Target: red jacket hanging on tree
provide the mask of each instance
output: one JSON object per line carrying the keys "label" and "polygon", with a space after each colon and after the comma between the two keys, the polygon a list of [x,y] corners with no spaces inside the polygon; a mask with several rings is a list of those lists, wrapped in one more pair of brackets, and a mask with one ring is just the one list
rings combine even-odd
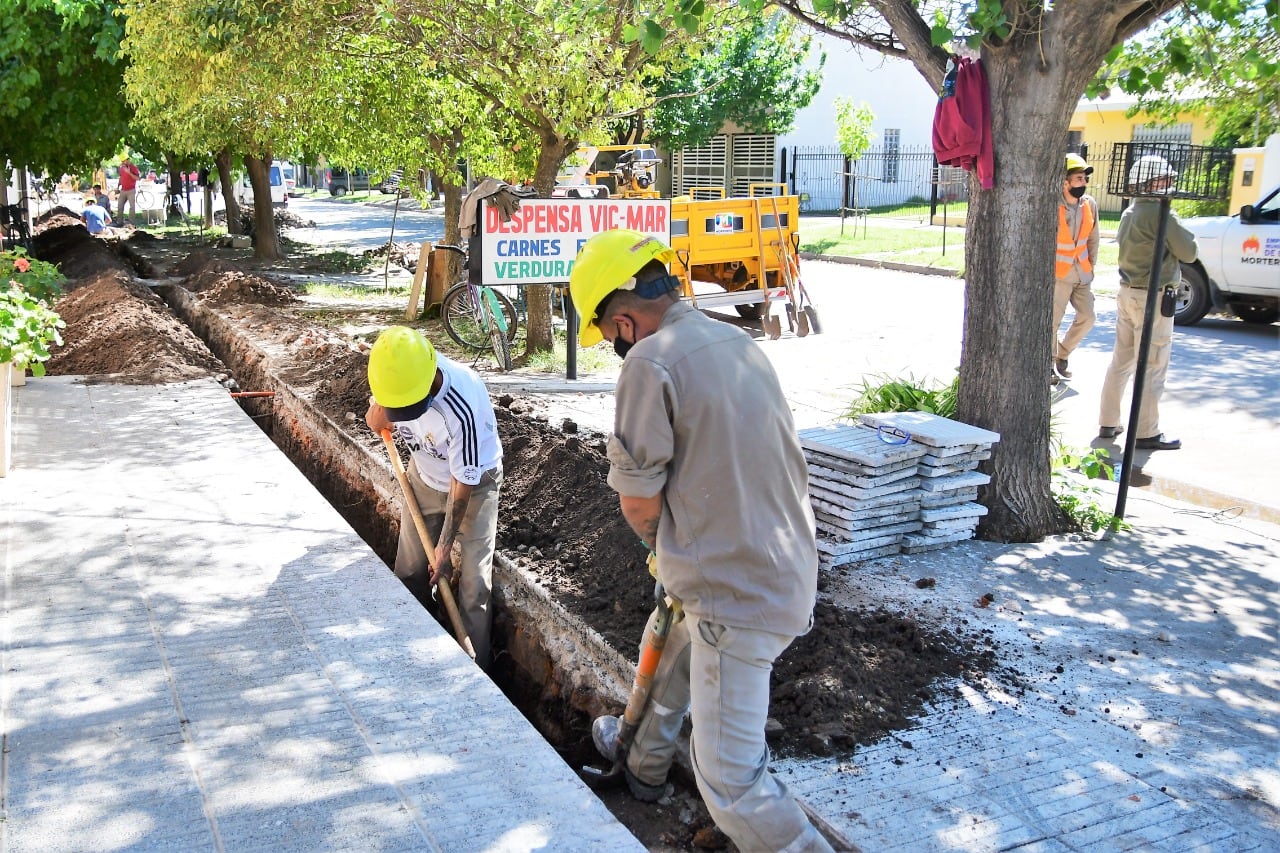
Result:
{"label": "red jacket hanging on tree", "polygon": [[933,145],[939,164],[957,167],[970,171],[976,170],[982,190],[994,187],[994,163],[992,145],[988,82],[980,60],[975,61],[961,57],[954,69],[950,60],[935,112],[932,137]]}

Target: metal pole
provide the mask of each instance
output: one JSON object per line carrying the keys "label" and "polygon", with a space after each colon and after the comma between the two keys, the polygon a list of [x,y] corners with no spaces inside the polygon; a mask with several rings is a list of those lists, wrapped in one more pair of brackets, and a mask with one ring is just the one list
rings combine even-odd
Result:
{"label": "metal pole", "polygon": [[1143,324],[1137,356],[1129,418],[1121,463],[1121,475],[1118,483],[1117,500],[1111,530],[1117,530],[1125,511],[1128,487],[1133,468],[1132,459],[1137,439],[1136,430],[1140,411],[1155,315],[1155,308],[1159,292],[1159,282],[1165,248],[1168,219],[1171,203],[1170,197],[1166,195],[1160,199],[1160,212],[1155,243],[1153,260],[1146,293]]}
{"label": "metal pole", "polygon": [[387,252],[384,262],[384,292],[389,292],[389,265],[390,255],[394,248],[394,236],[401,195],[397,192],[393,213]]}
{"label": "metal pole", "polygon": [[571,298],[566,298],[565,302],[566,330],[566,380],[577,380],[577,340],[578,319],[575,306]]}
{"label": "metal pole", "polygon": [[846,154],[843,159],[843,180],[841,204],[841,232],[842,237],[844,233],[844,223],[849,200],[850,184],[851,158]]}

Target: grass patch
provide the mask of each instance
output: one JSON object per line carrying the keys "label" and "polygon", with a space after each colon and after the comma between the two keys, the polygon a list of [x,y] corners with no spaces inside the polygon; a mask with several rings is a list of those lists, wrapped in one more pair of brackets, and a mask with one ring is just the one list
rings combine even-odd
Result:
{"label": "grass patch", "polygon": [[382,301],[390,297],[407,297],[409,288],[400,286],[392,286],[388,288],[329,282],[305,281],[297,289],[306,296],[354,301]]}
{"label": "grass patch", "polygon": [[[878,223],[874,219],[867,221],[866,236],[861,221],[847,220],[842,235],[838,224],[824,224],[805,227],[801,235],[801,251],[836,257],[855,257],[878,261],[954,270],[960,272],[965,269],[964,229],[957,226],[947,227],[945,238],[945,254],[943,248],[943,228],[936,226],[905,227]],[[1099,247],[1098,267],[1118,267],[1118,245],[1114,240],[1103,239]]]}
{"label": "grass patch", "polygon": [[[564,375],[567,363],[566,332],[558,329],[553,332],[554,346],[551,352],[544,351],[531,354],[523,365],[529,369],[550,374]],[[616,372],[620,367],[622,362],[608,344],[601,344],[587,349],[577,348],[577,367],[580,372]]]}

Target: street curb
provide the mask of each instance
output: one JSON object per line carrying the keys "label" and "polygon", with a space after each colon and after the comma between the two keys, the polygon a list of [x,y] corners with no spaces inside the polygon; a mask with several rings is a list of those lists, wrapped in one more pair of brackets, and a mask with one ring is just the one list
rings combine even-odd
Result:
{"label": "street curb", "polygon": [[[1280,508],[1262,504],[1247,499],[1165,477],[1150,477],[1150,482],[1139,485],[1131,480],[1130,487],[1192,505],[1219,511],[1225,511],[1239,508],[1243,517],[1268,523],[1280,525]],[[1134,473],[1134,479],[1145,478],[1139,468]]]}
{"label": "street curb", "polygon": [[904,272],[943,277],[959,278],[963,275],[958,271],[933,267],[847,256],[826,255],[812,252],[799,252],[800,259],[823,261],[841,264],[863,266]]}

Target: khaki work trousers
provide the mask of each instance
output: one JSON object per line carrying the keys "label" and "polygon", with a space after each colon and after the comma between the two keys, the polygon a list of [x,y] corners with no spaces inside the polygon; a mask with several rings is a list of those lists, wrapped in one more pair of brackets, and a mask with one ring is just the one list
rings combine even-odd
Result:
{"label": "khaki work trousers", "polygon": [[[1147,293],[1145,289],[1122,286],[1117,297],[1116,341],[1111,363],[1106,375],[1102,391],[1099,420],[1100,427],[1122,426],[1122,398],[1130,379],[1135,373],[1143,323]],[[1164,317],[1159,312],[1157,302],[1136,433],[1137,438],[1155,437],[1161,433],[1159,425],[1159,401],[1163,393],[1170,359],[1174,326],[1173,317]]]}
{"label": "khaki work trousers", "polygon": [[[474,647],[477,664],[486,670],[490,662],[492,564],[495,551],[498,505],[502,473],[499,467],[487,472],[473,490],[466,515],[458,529],[457,541],[461,548],[461,569],[454,573],[454,592],[463,625]],[[402,511],[394,572],[415,595],[421,595],[429,588],[428,560],[407,506]],[[423,481],[415,465],[409,465],[408,477],[428,530],[434,540],[439,538],[447,508],[448,494],[434,489]]]}
{"label": "khaki work trousers", "polygon": [[125,207],[127,202],[129,208],[130,220],[131,223],[136,213],[136,188],[128,190],[119,190],[117,199],[118,213],[117,218],[123,225]]}
{"label": "khaki work trousers", "polygon": [[[1055,359],[1067,359],[1095,324],[1094,298],[1090,284],[1055,281],[1053,309],[1053,327],[1055,338]],[[1069,301],[1075,313],[1074,319],[1065,336],[1059,339],[1058,334]]]}
{"label": "khaki work trousers", "polygon": [[[731,627],[689,617],[672,625],[654,680],[648,709],[637,730],[627,761],[630,772],[646,784],[663,784],[674,757],[676,740],[687,711],[692,715],[691,758],[698,788],[716,825],[745,853],[826,853],[832,849],[815,829],[785,785],[768,772],[769,753],[764,733],[769,701],[769,685],[773,662],[795,638],[765,631]],[[645,629],[646,637],[656,620],[656,610]],[[690,672],[699,673],[691,687]]]}

